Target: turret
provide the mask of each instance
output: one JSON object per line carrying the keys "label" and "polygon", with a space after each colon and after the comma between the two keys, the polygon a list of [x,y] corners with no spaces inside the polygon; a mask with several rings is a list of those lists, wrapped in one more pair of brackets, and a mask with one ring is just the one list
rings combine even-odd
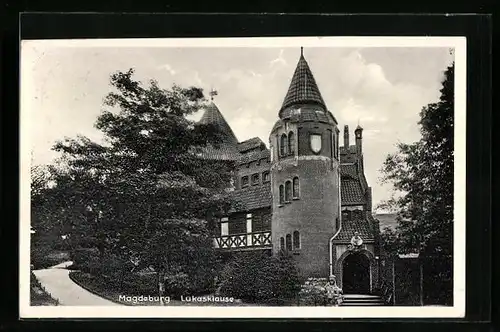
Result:
{"label": "turret", "polygon": [[345,125],[344,128],[344,147],[347,153],[348,150],[349,152],[349,144],[350,146],[349,138],[349,129],[348,125]]}
{"label": "turret", "polygon": [[356,148],[357,154],[360,158],[362,155],[362,133],[363,129],[358,123],[358,125],[355,130],[355,134]]}
{"label": "turret", "polygon": [[275,254],[281,251],[292,256],[295,260],[302,277],[323,276],[329,275],[329,240],[336,233],[340,211],[340,189],[338,142],[339,133],[336,119],[328,110],[307,62],[301,52],[290,86],[278,113],[279,117],[270,134],[270,143],[272,156],[271,169],[271,183],[273,200],[272,227],[273,250]]}

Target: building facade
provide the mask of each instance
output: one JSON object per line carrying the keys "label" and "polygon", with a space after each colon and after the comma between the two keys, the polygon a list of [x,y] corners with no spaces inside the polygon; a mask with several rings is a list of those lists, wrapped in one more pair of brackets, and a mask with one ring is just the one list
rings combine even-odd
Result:
{"label": "building facade", "polygon": [[265,250],[273,254],[284,253],[293,257],[302,277],[327,277],[334,274],[345,293],[371,293],[379,286],[379,273],[379,225],[372,215],[372,202],[371,191],[364,174],[362,139],[363,130],[359,125],[354,132],[354,144],[350,145],[350,132],[347,125],[343,130],[343,145],[339,144],[341,132],[337,120],[325,103],[309,66],[302,51],[282,106],[277,112],[278,118],[269,135],[269,150],[261,139],[256,137],[240,143],[218,108],[212,101],[199,122],[215,124],[223,133],[226,139],[216,148],[210,148],[203,152],[205,158],[235,160],[236,164],[233,195],[239,205],[231,214],[220,219],[214,245],[222,251],[232,252],[251,250]]}

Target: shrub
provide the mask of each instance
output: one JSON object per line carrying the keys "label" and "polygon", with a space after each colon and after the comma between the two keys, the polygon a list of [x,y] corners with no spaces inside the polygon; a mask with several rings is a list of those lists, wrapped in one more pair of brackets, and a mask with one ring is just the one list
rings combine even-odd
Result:
{"label": "shrub", "polygon": [[293,262],[290,258],[283,256],[269,256],[264,253],[238,253],[231,261],[226,264],[221,273],[218,291],[220,295],[242,299],[243,301],[270,304],[282,304],[286,301],[294,298],[300,288],[300,285],[297,271]]}
{"label": "shrub", "polygon": [[[328,282],[328,278],[308,278],[302,286],[299,295],[299,301],[301,305],[308,305],[312,306],[321,305],[321,306],[330,304],[328,298],[326,286]],[[340,292],[337,296],[334,297],[334,301],[338,304],[342,303],[343,297],[341,293],[340,288],[338,288]]]}
{"label": "shrub", "polygon": [[100,268],[100,264],[99,259],[98,250],[94,248],[77,248],[71,252],[71,258],[73,262],[75,268],[77,268],[85,272],[89,273],[94,274],[98,272]]}
{"label": "shrub", "polygon": [[35,270],[40,269],[44,269],[58,264],[68,260],[67,252],[55,251],[51,246],[43,244],[38,244],[32,247],[30,256],[31,264]]}

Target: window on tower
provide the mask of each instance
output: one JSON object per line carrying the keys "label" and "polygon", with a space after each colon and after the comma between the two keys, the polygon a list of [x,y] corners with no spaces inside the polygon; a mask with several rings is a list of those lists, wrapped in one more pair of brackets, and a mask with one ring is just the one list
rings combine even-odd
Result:
{"label": "window on tower", "polygon": [[338,159],[337,150],[337,141],[336,134],[332,133],[332,147],[333,155],[335,159]]}
{"label": "window on tower", "polygon": [[299,179],[298,177],[294,177],[293,180],[293,197],[294,199],[298,199],[299,197]]}
{"label": "window on tower", "polygon": [[280,247],[281,251],[285,251],[285,240],[282,236],[280,239]]}
{"label": "window on tower", "polygon": [[279,203],[282,204],[283,204],[285,200],[284,197],[284,185],[280,185],[279,190]]}
{"label": "window on tower", "polygon": [[292,198],[292,183],[291,181],[287,181],[285,184],[285,202],[290,202]]}
{"label": "window on tower", "polygon": [[280,156],[286,156],[287,150],[287,138],[286,134],[282,134],[280,141]]}
{"label": "window on tower", "polygon": [[298,231],[294,231],[293,236],[293,245],[294,249],[300,249],[300,233]]}
{"label": "window on tower", "polygon": [[290,132],[288,136],[288,154],[290,155],[294,155],[295,153],[295,140],[294,133],[292,132]]}
{"label": "window on tower", "polygon": [[290,234],[287,234],[286,237],[286,250],[288,251],[292,251],[292,238]]}

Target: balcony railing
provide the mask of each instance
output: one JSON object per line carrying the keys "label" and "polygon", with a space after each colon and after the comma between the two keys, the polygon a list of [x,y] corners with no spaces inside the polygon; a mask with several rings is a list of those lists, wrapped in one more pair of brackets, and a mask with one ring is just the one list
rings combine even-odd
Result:
{"label": "balcony railing", "polygon": [[230,235],[217,237],[214,238],[214,244],[216,248],[223,249],[269,249],[272,247],[271,236],[271,231],[266,231],[264,232],[257,232],[241,234]]}

